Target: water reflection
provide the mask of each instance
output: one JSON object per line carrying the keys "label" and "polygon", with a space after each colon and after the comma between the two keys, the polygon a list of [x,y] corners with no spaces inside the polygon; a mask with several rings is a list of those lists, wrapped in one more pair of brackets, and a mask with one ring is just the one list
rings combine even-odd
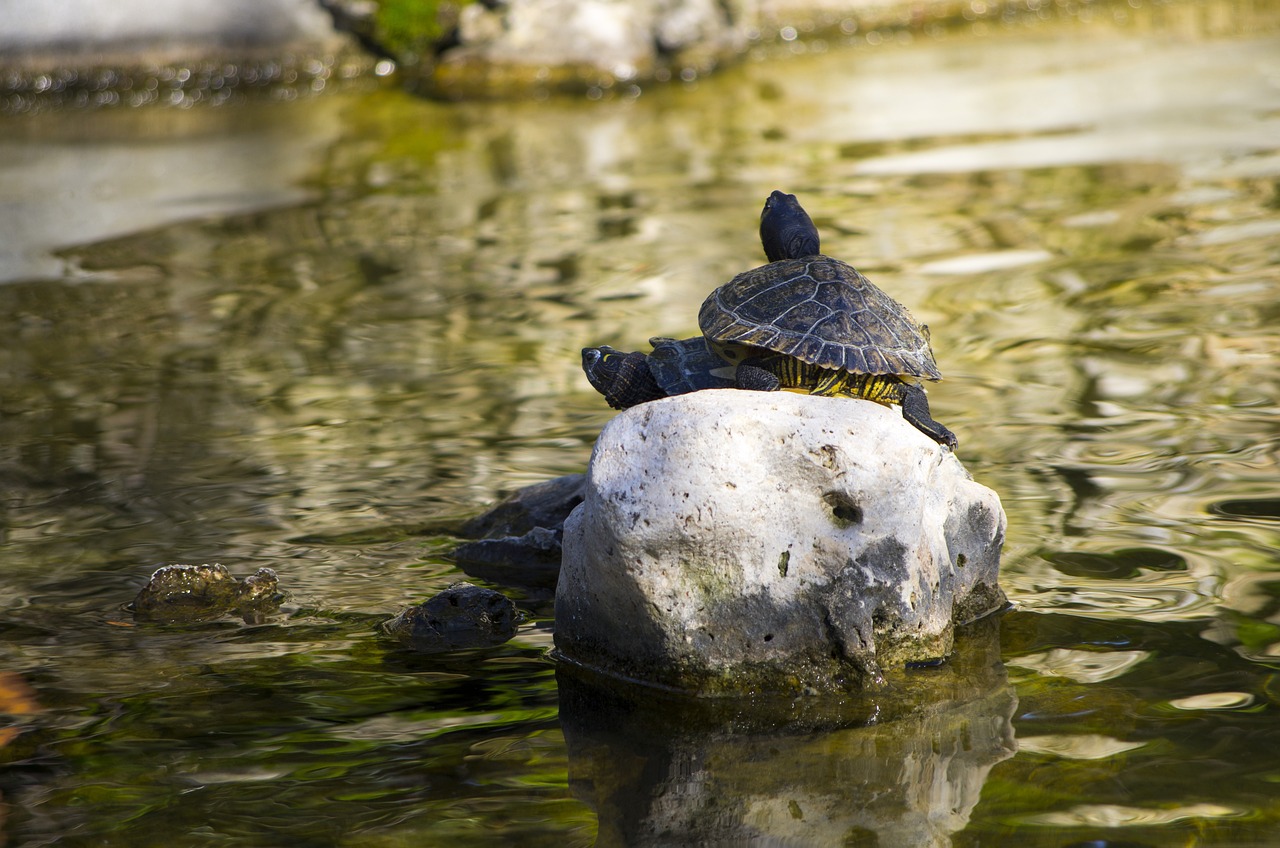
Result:
{"label": "water reflection", "polygon": [[570,779],[599,814],[598,846],[696,845],[886,845],[947,846],[968,821],[992,767],[1016,753],[1011,720],[1018,702],[998,660],[998,621],[988,621],[957,639],[957,653],[945,668],[907,673],[915,677],[891,694],[843,704],[771,704],[764,696],[750,703],[687,703],[649,691],[630,690],[560,674],[561,718],[568,748]]}
{"label": "water reflection", "polygon": [[[764,743],[764,734],[670,740],[652,774],[581,748],[606,826],[620,831],[682,812],[668,786],[707,792],[680,764],[695,764],[745,801],[728,822],[738,832],[930,826],[920,796],[901,793],[874,823],[828,804],[844,763],[873,783],[952,763],[965,778],[909,781],[947,793],[959,812],[936,825],[958,844],[1060,845],[1073,840],[1271,844],[1280,839],[1274,808],[1280,597],[1276,480],[1280,478],[1280,256],[1277,252],[1277,26],[1274,4],[1176,3],[1045,28],[1016,26],[761,62],[624,101],[441,106],[382,90],[206,110],[73,112],[1,117],[5,282],[0,288],[0,533],[4,688],[21,707],[0,777],[16,841],[111,838],[137,846],[219,821],[228,841],[255,845],[263,828],[314,844],[380,838],[485,843],[519,830],[523,844],[590,844],[594,814],[571,796],[546,647],[551,611],[534,586],[504,585],[531,618],[509,649],[427,665],[380,643],[374,624],[459,579],[439,529],[525,484],[581,470],[609,411],[580,375],[578,349],[588,343],[640,348],[651,334],[691,335],[699,302],[712,287],[759,260],[754,217],[768,189],[802,192],[830,246],[927,321],[946,380],[931,390],[931,406],[958,431],[968,467],[1001,495],[1010,520],[1003,584],[1020,608],[1002,623],[1022,750],[1006,759],[1007,712],[991,703],[987,753],[967,760],[954,743],[968,711],[817,736]],[[223,621],[198,630],[139,628],[119,610],[157,565],[219,561],[238,574],[271,566],[289,597],[280,617],[255,628]],[[794,814],[783,777],[754,762],[787,763],[804,793]],[[626,810],[609,779],[652,793]],[[873,743],[897,752],[876,771],[863,757]],[[910,733],[938,741],[940,754],[911,748]]]}
{"label": "water reflection", "polygon": [[177,221],[296,204],[310,196],[304,185],[317,161],[341,134],[337,111],[319,102],[307,104],[248,103],[228,114],[199,110],[100,111],[88,127],[79,111],[55,112],[37,120],[9,119],[0,142],[0,228],[0,283],[18,279],[75,276],[77,268],[51,255],[54,250],[141,231]]}
{"label": "water reflection", "polygon": [[[1207,844],[1267,843],[1274,834],[1274,825],[1257,820],[1271,797],[1262,782],[1229,777],[1273,769],[1259,749],[1275,735],[1274,721],[1257,708],[1270,677],[1226,648],[1210,649],[1199,636],[1199,624],[1174,625],[1139,620],[1082,622],[1074,615],[1014,614],[1005,617],[1002,638],[1020,703],[1016,721],[1020,755],[992,772],[987,791],[1021,797],[1019,812],[1003,824],[1016,830],[1003,832],[994,820],[976,822],[979,830],[990,833],[1016,833],[1033,845],[1060,844],[1071,836],[1159,844],[1184,831],[1161,829],[1189,816],[1187,832],[1202,832]],[[1221,734],[1245,741],[1224,758]]]}

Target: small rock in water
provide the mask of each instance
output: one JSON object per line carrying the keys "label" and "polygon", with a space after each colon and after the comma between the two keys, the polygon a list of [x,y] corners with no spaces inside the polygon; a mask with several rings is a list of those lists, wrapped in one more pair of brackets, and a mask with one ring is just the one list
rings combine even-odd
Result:
{"label": "small rock in water", "polygon": [[1006,601],[996,579],[1006,520],[996,492],[974,482],[957,458],[904,420],[899,410],[863,400],[729,390],[708,390],[645,403],[616,416],[600,433],[591,460],[585,501],[565,523],[563,564],[556,596],[556,644],[561,657],[609,673],[701,693],[854,691],[879,680],[884,671],[948,656],[955,626],[1001,608]]}
{"label": "small rock in water", "polygon": [[233,613],[244,616],[246,621],[256,622],[279,606],[282,597],[278,591],[278,577],[272,569],[262,568],[243,580],[237,580],[223,565],[214,563],[201,565],[177,564],[165,566],[155,571],[131,604],[131,608],[137,618],[150,620],[176,622],[198,622]]}
{"label": "small rock in water", "polygon": [[501,593],[464,582],[452,585],[426,602],[410,608],[382,624],[383,630],[406,647],[425,653],[439,653],[469,648],[488,647],[504,643],[515,635],[520,616],[513,602]]}

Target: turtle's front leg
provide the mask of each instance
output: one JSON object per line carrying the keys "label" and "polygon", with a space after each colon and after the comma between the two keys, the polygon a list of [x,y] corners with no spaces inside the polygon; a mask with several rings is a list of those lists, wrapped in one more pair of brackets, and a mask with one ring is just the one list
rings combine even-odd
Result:
{"label": "turtle's front leg", "polygon": [[736,384],[739,389],[758,391],[776,391],[780,389],[781,382],[778,376],[771,371],[756,364],[751,360],[747,360],[737,366],[736,371]]}
{"label": "turtle's front leg", "polygon": [[907,383],[903,384],[901,402],[904,418],[922,432],[934,440],[954,450],[958,445],[957,437],[949,429],[932,419],[925,391],[919,386]]}

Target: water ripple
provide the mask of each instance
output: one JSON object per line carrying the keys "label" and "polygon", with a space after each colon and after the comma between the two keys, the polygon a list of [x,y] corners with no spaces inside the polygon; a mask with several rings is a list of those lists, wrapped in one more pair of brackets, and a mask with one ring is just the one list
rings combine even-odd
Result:
{"label": "water ripple", "polygon": [[1243,811],[1235,808],[1213,804],[1191,804],[1169,809],[1153,809],[1116,805],[1080,805],[1064,811],[1025,817],[1021,821],[1034,824],[1074,827],[1135,827],[1167,824],[1188,819],[1221,818],[1242,815]]}
{"label": "water ripple", "polygon": [[1017,738],[1020,751],[1050,755],[1077,760],[1092,760],[1105,759],[1142,748],[1148,743],[1140,742],[1127,742],[1108,736],[1097,734],[1048,734],[1039,736]]}
{"label": "water ripple", "polygon": [[1122,651],[1100,652],[1057,648],[1046,652],[1013,658],[1006,661],[1008,665],[1024,668],[1045,676],[1068,678],[1080,683],[1096,683],[1120,677],[1151,655],[1148,651]]}

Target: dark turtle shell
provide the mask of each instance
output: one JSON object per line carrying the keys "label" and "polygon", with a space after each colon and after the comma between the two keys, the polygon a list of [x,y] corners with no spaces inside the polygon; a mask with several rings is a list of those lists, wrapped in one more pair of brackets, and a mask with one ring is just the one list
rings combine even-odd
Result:
{"label": "dark turtle shell", "polygon": [[734,368],[709,349],[705,337],[698,336],[681,340],[664,337],[653,337],[648,341],[654,350],[648,356],[648,366],[659,386],[670,396],[711,388],[735,388]]}
{"label": "dark turtle shell", "polygon": [[705,338],[699,336],[681,340],[664,337],[651,337],[652,353],[619,351],[607,345],[583,348],[582,353],[583,370],[591,383],[614,409],[625,409],[638,404],[667,397],[710,388],[734,388],[736,384],[736,368],[711,351]]}
{"label": "dark turtle shell", "polygon": [[704,302],[699,313],[699,326],[716,351],[735,365],[751,353],[738,345],[784,354],[825,369],[841,370],[854,373],[906,376],[935,380],[942,379],[930,347],[928,330],[916,322],[906,308],[883,292],[847,263],[821,254],[802,258],[779,260],[743,273],[716,289]]}

